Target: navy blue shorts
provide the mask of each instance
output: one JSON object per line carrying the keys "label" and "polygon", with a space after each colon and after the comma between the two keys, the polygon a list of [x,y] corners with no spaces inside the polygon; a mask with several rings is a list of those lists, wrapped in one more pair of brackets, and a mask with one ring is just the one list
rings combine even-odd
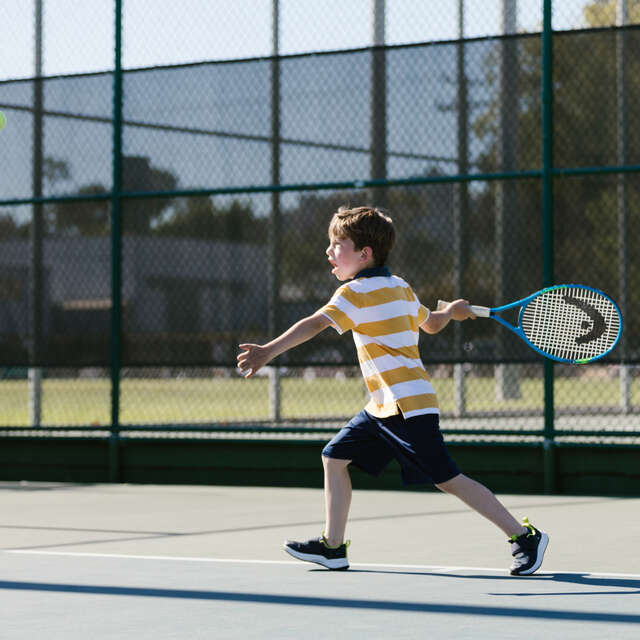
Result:
{"label": "navy blue shorts", "polygon": [[406,419],[400,414],[384,418],[378,418],[363,410],[352,419],[323,449],[322,455],[331,458],[349,460],[356,466],[367,473],[378,477],[394,457],[401,466],[403,484],[431,483],[436,484],[448,481],[460,473],[455,463],[450,457],[440,431],[438,414],[424,414]]}

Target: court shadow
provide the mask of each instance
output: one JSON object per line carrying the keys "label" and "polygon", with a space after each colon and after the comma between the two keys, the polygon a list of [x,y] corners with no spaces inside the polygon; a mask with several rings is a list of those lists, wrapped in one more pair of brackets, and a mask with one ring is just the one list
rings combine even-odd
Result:
{"label": "court shadow", "polygon": [[[530,576],[519,576],[488,574],[464,574],[439,571],[408,571],[389,569],[358,569],[350,568],[349,573],[370,573],[437,577],[470,580],[482,580],[516,582],[521,584],[525,581],[539,581],[563,583],[591,587],[601,587],[610,590],[602,591],[585,590],[565,592],[517,592],[491,593],[487,595],[534,597],[571,595],[627,595],[640,594],[640,579],[617,576],[604,576],[585,573],[558,572],[550,573],[540,573]],[[324,569],[310,569],[314,571],[331,573]],[[611,589],[625,589],[620,591],[615,591]]]}
{"label": "court shadow", "polygon": [[[640,579],[611,576],[609,577],[584,573],[557,572],[552,574],[541,574],[541,575],[554,582],[590,587],[601,587],[609,589],[605,591],[595,590],[587,590],[560,592],[553,591],[541,593],[523,592],[499,593],[492,593],[488,595],[500,596],[541,597],[547,596],[580,595],[627,595],[640,594]],[[619,591],[613,589],[624,589]]]}
{"label": "court shadow", "polygon": [[[416,576],[428,576],[461,579],[501,580],[509,580],[513,581],[516,577],[508,575],[492,574],[477,574],[471,575],[457,573],[453,573],[449,571],[429,571],[390,569],[359,569],[352,566],[348,571],[349,574],[358,573],[381,574],[386,574]],[[335,572],[322,568],[318,568],[314,567],[308,572],[331,573]],[[532,579],[540,579],[544,574],[537,574],[527,578]]]}
{"label": "court shadow", "polygon": [[0,590],[73,594],[74,595],[91,595],[178,599],[231,602],[310,607],[339,608],[361,610],[369,610],[473,616],[538,619],[609,623],[640,624],[640,614],[584,611],[573,611],[553,609],[541,609],[529,607],[508,607],[486,606],[429,602],[410,602],[404,601],[277,594],[204,590],[148,588],[99,585],[11,581],[0,581]]}

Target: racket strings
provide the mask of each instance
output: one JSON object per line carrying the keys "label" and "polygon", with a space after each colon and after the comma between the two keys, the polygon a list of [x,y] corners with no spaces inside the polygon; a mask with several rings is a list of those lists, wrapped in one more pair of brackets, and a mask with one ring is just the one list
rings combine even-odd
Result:
{"label": "racket strings", "polygon": [[[595,291],[576,287],[565,287],[545,292],[533,299],[523,310],[521,325],[522,329],[529,341],[542,351],[556,357],[571,360],[591,359],[607,352],[616,342],[620,329],[620,317],[616,307],[610,300]],[[604,322],[604,330],[599,336],[595,323],[601,325],[599,315]],[[589,339],[589,334],[595,331],[593,339]]]}

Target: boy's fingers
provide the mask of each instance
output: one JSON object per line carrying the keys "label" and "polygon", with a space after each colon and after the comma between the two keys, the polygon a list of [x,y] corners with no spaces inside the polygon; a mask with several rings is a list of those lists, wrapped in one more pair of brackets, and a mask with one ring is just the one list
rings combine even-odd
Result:
{"label": "boy's fingers", "polygon": [[240,373],[244,378],[248,378],[252,376],[254,372],[253,368],[250,367],[244,363],[243,364],[238,366],[238,369]]}
{"label": "boy's fingers", "polygon": [[261,368],[261,365],[256,366],[256,360],[259,360],[259,353],[260,346],[252,343],[243,343],[238,345],[238,347],[245,350],[237,355],[237,367],[241,373],[246,378],[250,378],[254,376],[257,371]]}

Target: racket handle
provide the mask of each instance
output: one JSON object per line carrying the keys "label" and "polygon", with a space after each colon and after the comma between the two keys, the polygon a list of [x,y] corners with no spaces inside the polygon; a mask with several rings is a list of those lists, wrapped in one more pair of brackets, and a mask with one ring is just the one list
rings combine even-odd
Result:
{"label": "racket handle", "polygon": [[[490,308],[482,306],[474,305],[469,305],[470,309],[471,309],[472,313],[478,317],[490,317]],[[450,303],[442,300],[438,300],[437,309],[438,310],[444,309],[443,308]]]}

